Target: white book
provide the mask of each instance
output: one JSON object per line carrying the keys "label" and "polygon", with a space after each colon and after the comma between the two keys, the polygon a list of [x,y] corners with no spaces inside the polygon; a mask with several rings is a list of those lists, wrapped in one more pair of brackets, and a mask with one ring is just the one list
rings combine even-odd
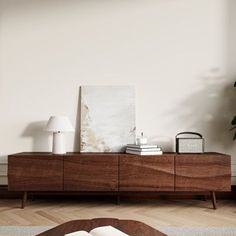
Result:
{"label": "white book", "polygon": [[139,151],[125,150],[127,151],[125,152],[129,154],[142,155],[161,155],[164,153],[162,151],[148,152],[144,151],[146,152],[140,151]]}
{"label": "white book", "polygon": [[128,144],[127,147],[136,148],[144,148],[142,149],[147,148],[147,149],[150,148],[160,148],[156,145],[152,145],[146,144],[140,145],[132,144]]}
{"label": "white book", "polygon": [[99,227],[95,228],[89,232],[83,231],[78,231],[67,234],[64,235],[67,236],[128,236],[128,235],[121,231],[111,226],[101,226],[103,227]]}
{"label": "white book", "polygon": [[91,236],[91,234],[85,231],[75,231],[77,232],[68,233],[70,234],[65,234],[65,236]]}
{"label": "white book", "polygon": [[161,148],[137,148],[127,147],[127,149],[126,150],[142,152],[156,152],[161,151]]}

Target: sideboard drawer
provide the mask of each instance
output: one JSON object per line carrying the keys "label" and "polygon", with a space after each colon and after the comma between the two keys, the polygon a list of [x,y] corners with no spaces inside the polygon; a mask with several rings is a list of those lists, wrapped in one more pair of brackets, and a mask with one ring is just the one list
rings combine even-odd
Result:
{"label": "sideboard drawer", "polygon": [[118,155],[114,154],[84,154],[82,153],[78,155],[74,154],[67,154],[64,158],[64,190],[67,191],[118,191]]}
{"label": "sideboard drawer", "polygon": [[8,161],[8,187],[10,191],[63,191],[63,156],[47,155],[27,155],[21,154],[23,155],[13,155],[9,156]]}
{"label": "sideboard drawer", "polygon": [[176,155],[175,163],[176,169],[176,181],[175,190],[178,191],[231,191],[231,173],[230,156],[221,154],[213,154],[195,154]]}
{"label": "sideboard drawer", "polygon": [[164,154],[159,156],[148,156],[126,155],[120,155],[120,190],[123,191],[174,191],[174,155],[169,154]]}

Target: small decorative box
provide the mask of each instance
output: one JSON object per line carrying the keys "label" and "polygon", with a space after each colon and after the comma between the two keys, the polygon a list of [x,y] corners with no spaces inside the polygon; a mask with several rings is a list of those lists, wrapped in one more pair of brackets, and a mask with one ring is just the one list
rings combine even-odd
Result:
{"label": "small decorative box", "polygon": [[203,153],[204,151],[204,140],[202,135],[198,133],[194,132],[180,132],[182,133],[178,133],[175,138],[176,140],[176,152],[179,153]]}

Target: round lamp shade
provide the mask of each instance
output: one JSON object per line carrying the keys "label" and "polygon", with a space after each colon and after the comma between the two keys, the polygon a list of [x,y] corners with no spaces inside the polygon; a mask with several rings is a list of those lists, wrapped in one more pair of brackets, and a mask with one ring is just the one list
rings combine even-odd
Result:
{"label": "round lamp shade", "polygon": [[51,116],[48,121],[46,126],[46,130],[52,132],[73,132],[74,130],[74,129],[68,117],[64,116]]}

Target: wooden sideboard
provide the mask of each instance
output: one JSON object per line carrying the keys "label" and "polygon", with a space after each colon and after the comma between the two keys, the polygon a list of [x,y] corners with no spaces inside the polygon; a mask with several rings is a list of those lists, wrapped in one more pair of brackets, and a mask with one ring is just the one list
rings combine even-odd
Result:
{"label": "wooden sideboard", "polygon": [[191,154],[184,154],[168,153],[156,156],[140,156],[128,154],[116,153],[68,153],[64,155],[55,155],[51,153],[31,153],[25,152],[8,156],[8,187],[9,191],[23,191],[22,204],[24,209],[27,198],[27,192],[39,191],[78,192],[111,192],[116,194],[119,201],[121,192],[210,192],[214,209],[216,209],[216,204],[215,191],[231,191],[231,163],[229,155],[217,153]]}

